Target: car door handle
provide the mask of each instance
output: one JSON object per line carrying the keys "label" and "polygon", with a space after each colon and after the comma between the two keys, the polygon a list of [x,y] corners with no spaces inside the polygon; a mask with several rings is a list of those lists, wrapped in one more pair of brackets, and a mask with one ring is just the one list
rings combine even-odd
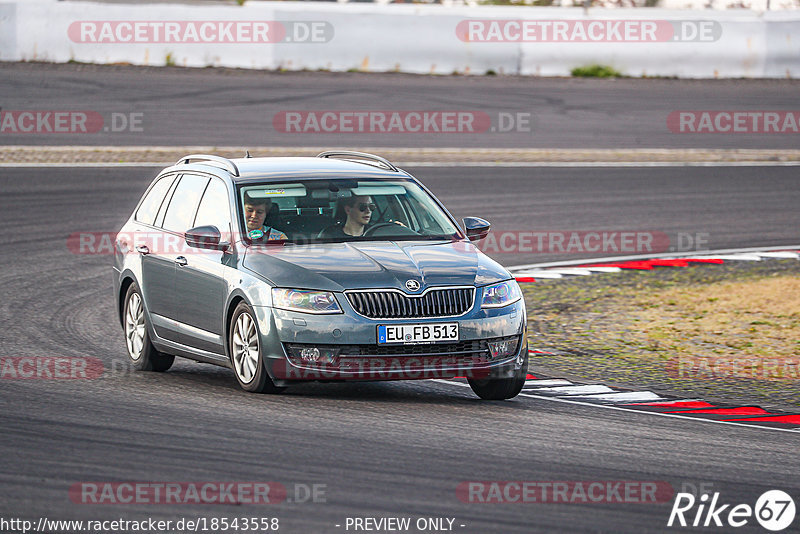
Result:
{"label": "car door handle", "polygon": [[144,245],[140,245],[135,247],[135,250],[140,253],[140,254],[145,255],[149,254],[150,252],[148,247]]}
{"label": "car door handle", "polygon": [[181,266],[184,266],[188,264],[188,262],[186,258],[182,256],[178,256],[175,260],[175,264],[176,263]]}

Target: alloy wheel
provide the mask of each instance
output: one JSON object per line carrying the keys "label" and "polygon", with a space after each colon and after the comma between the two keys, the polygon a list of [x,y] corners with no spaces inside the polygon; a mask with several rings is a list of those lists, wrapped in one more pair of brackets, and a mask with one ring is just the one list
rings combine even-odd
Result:
{"label": "alloy wheel", "polygon": [[255,324],[251,316],[247,313],[242,313],[237,319],[233,334],[233,359],[235,370],[242,383],[246,384],[251,382],[254,379],[258,364],[259,356],[259,345],[258,336]]}
{"label": "alloy wheel", "polygon": [[125,327],[126,343],[130,357],[135,361],[141,357],[142,351],[144,345],[145,329],[143,308],[141,298],[138,293],[132,293],[129,299],[127,309],[125,320]]}

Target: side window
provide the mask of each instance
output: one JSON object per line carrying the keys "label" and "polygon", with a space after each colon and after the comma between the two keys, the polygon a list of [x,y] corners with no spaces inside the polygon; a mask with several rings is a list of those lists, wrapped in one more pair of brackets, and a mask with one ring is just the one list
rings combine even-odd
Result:
{"label": "side window", "polygon": [[163,224],[165,213],[171,201],[171,199],[177,186],[180,182],[181,174],[173,182],[168,191],[163,202],[162,202],[157,214],[154,225],[158,227],[163,227]]}
{"label": "side window", "polygon": [[[385,221],[393,218],[394,216],[393,210],[392,210],[387,201],[387,197],[382,195],[375,195],[371,196],[373,204],[376,204],[378,211],[382,216],[382,220]],[[377,214],[373,214],[371,219],[375,219]]]}
{"label": "side window", "polygon": [[220,232],[224,234],[230,231],[230,212],[228,191],[224,183],[217,179],[212,179],[205,192],[200,203],[194,223],[192,227],[205,226],[216,226]]}
{"label": "side window", "polygon": [[444,230],[429,213],[427,209],[419,203],[418,199],[414,198],[411,194],[407,197],[408,207],[410,212],[416,220],[412,228],[418,231],[433,233],[443,233]]}
{"label": "side window", "polygon": [[172,196],[164,218],[163,228],[170,231],[179,232],[184,232],[191,228],[195,217],[200,199],[209,181],[210,178],[192,174],[183,175]]}
{"label": "side window", "polygon": [[395,221],[400,222],[409,227],[410,222],[400,203],[396,195],[383,195],[381,196],[374,196],[373,200],[382,216],[381,221],[385,222],[390,221]]}
{"label": "side window", "polygon": [[175,177],[174,175],[169,175],[161,178],[151,187],[139,207],[135,216],[135,220],[149,225],[153,225],[159,209],[164,199],[165,194],[172,183]]}

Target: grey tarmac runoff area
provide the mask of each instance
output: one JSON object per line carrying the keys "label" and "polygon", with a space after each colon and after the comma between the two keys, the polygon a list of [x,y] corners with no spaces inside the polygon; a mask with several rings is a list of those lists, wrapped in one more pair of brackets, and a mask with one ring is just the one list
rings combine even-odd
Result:
{"label": "grey tarmac runoff area", "polygon": [[[117,231],[158,169],[149,167],[0,167],[2,234],[0,238],[0,356],[95,358],[105,369],[100,377],[76,380],[0,380],[0,518],[67,520],[161,520],[239,518],[279,518],[279,532],[296,533],[391,532],[525,533],[530,532],[765,532],[752,516],[743,528],[667,528],[675,492],[719,493],[718,505],[729,504],[720,519],[736,504],[754,505],[761,494],[776,488],[800,498],[798,433],[663,417],[522,397],[506,402],[480,402],[467,387],[441,381],[310,384],[294,387],[278,397],[241,392],[231,371],[182,359],[164,374],[130,372],[111,293],[111,261],[107,255],[77,254],[66,247],[70,233]],[[3,66],[0,98],[4,109],[101,109],[103,113],[147,111],[147,133],[96,137],[0,136],[3,144],[279,145],[284,141],[270,129],[271,114],[283,109],[325,108],[409,108],[425,101],[475,108],[520,109],[538,95],[533,114],[554,125],[538,132],[533,143],[508,136],[430,139],[431,146],[682,147],[795,149],[794,137],[708,136],[707,144],[677,139],[630,119],[638,110],[663,124],[665,113],[677,107],[716,108],[722,90],[728,106],[791,108],[796,83],[778,82],[599,81],[302,74],[264,74],[70,66],[51,69],[40,65]],[[796,167],[450,167],[407,167],[439,197],[455,216],[481,215],[493,222],[497,231],[627,229],[706,235],[711,248],[798,244],[797,207],[800,197]],[[96,504],[80,502],[80,484],[196,482],[274,482],[287,489],[287,499],[273,504]],[[541,501],[541,488],[567,481],[598,485],[609,502]],[[574,259],[571,253],[491,253],[504,265]],[[510,481],[538,483],[537,502],[481,502],[491,496],[509,501],[516,495]],[[285,146],[365,145],[360,137],[286,139]],[[654,502],[625,502],[624,481],[634,490],[658,488]],[[410,518],[410,530],[376,530],[379,518]],[[429,139],[386,138],[367,145],[409,146]],[[562,119],[572,113],[585,117],[586,131],[574,129]],[[485,102],[487,89],[506,102]],[[430,519],[426,530],[416,530],[417,519]],[[685,514],[693,522],[698,505]]]}

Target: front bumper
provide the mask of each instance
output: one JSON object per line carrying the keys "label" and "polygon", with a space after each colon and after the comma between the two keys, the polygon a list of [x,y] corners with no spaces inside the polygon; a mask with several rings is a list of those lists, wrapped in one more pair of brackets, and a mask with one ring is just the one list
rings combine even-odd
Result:
{"label": "front bumper", "polygon": [[[315,315],[263,307],[254,308],[259,323],[266,368],[276,384],[300,380],[396,380],[465,377],[482,379],[491,378],[508,378],[514,376],[527,356],[527,345],[525,341],[526,316],[524,302],[520,301],[505,307],[492,309],[474,309],[459,318],[448,317],[416,319],[369,319],[357,314],[347,306],[343,306],[345,313],[332,315]],[[420,324],[452,323],[459,323],[459,339],[457,343],[377,345],[378,325],[409,323]],[[493,356],[488,347],[488,341],[518,339],[513,355]],[[298,348],[319,348],[321,357],[316,361],[300,358]]]}

